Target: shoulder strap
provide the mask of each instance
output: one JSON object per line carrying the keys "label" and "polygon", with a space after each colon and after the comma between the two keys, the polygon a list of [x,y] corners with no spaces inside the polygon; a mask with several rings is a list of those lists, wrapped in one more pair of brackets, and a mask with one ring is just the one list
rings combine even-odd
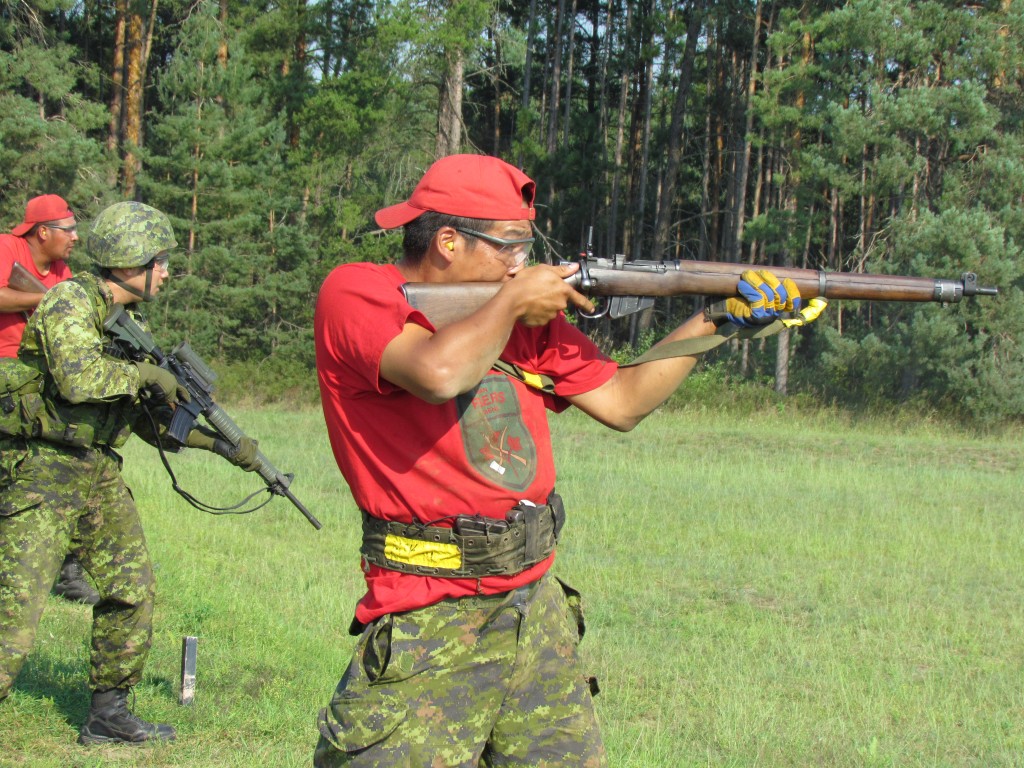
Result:
{"label": "shoulder strap", "polygon": [[513,378],[518,379],[533,388],[549,394],[554,394],[554,382],[552,378],[548,376],[527,371],[515,364],[506,361],[499,358],[491,367]]}
{"label": "shoulder strap", "polygon": [[[755,327],[741,327],[729,322],[721,324],[713,335],[678,340],[656,345],[630,363],[620,364],[621,368],[634,366],[657,360],[703,354],[733,339],[743,340],[764,338],[777,334],[787,327],[785,321],[777,320],[767,325]],[[491,367],[551,395],[555,392],[552,378],[527,371],[515,364],[499,359]]]}
{"label": "shoulder strap", "polygon": [[662,359],[703,354],[733,339],[758,339],[777,334],[786,327],[782,320],[777,320],[770,324],[756,327],[741,327],[729,322],[722,323],[712,335],[679,340],[656,345],[633,361],[619,367],[628,367]]}

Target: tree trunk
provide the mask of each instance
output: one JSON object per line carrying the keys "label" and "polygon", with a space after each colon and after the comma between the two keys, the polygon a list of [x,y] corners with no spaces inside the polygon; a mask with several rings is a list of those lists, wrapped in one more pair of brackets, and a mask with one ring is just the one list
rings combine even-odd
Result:
{"label": "tree trunk", "polygon": [[[724,139],[726,131],[724,124],[729,117],[720,113],[725,107],[716,108],[712,102],[708,109],[707,141],[708,145],[707,182],[707,222],[709,247],[714,258],[720,258],[723,236],[721,205],[723,195],[724,157],[726,150]],[[726,90],[721,36],[718,29],[710,29],[708,35],[708,88],[710,94],[725,94]]]}
{"label": "tree trunk", "polygon": [[[575,23],[570,23],[567,43],[568,53],[566,88],[564,100],[563,135],[562,147],[568,148],[571,130],[571,111],[574,65],[574,43]],[[570,19],[575,19],[577,7],[577,0],[572,0]]]}
{"label": "tree trunk", "polygon": [[122,130],[122,194],[129,199],[134,199],[136,191],[136,179],[140,164],[137,152],[142,145],[142,123],[144,88],[143,51],[143,25],[141,16],[135,13],[131,13],[127,16],[125,46],[125,91]]}
{"label": "tree trunk", "polygon": [[532,59],[533,47],[536,35],[536,6],[537,0],[530,0],[529,20],[528,21],[525,59],[523,81],[522,106],[524,111],[529,107],[531,95]]}
{"label": "tree trunk", "polygon": [[[222,69],[226,69],[228,60],[229,51],[227,35],[223,33],[218,46],[218,52],[217,57],[218,63]],[[219,15],[219,19],[222,29],[226,34],[228,19],[228,0],[220,0]]]}
{"label": "tree trunk", "polygon": [[775,378],[774,389],[776,393],[784,396],[788,394],[788,382],[790,337],[791,331],[787,328],[776,335],[777,340],[775,370]]}
{"label": "tree trunk", "polygon": [[[619,78],[619,84],[620,88],[612,168],[612,177],[610,185],[611,192],[609,205],[608,226],[608,246],[610,251],[615,252],[618,241],[618,213],[622,174],[624,137],[629,79],[628,72],[623,71]],[[627,4],[625,26],[628,30],[631,20],[632,4]]]}
{"label": "tree trunk", "polygon": [[435,146],[435,157],[438,159],[458,152],[461,145],[462,113],[462,101],[464,78],[464,52],[459,48],[445,52],[445,69],[440,90],[438,107],[437,134]]}
{"label": "tree trunk", "polygon": [[[294,81],[297,89],[305,76],[307,53],[306,25],[305,21],[306,11],[306,0],[298,0],[295,10],[297,15],[296,34],[293,44],[293,65]],[[287,127],[288,145],[293,149],[299,149],[301,141],[301,127],[294,106],[289,106]],[[293,94],[292,98],[296,98]]]}
{"label": "tree trunk", "polygon": [[673,205],[684,146],[683,136],[685,127],[686,107],[691,90],[693,70],[697,40],[703,20],[704,0],[695,0],[690,8],[691,15],[687,29],[685,46],[681,63],[680,76],[672,109],[666,154],[666,169],[657,210],[652,252],[654,258],[660,260],[664,257],[671,225]]}
{"label": "tree trunk", "polygon": [[552,61],[550,91],[550,102],[548,106],[548,120],[546,148],[549,155],[554,154],[557,147],[557,122],[560,103],[562,52],[562,39],[565,11],[565,0],[559,0],[556,13],[556,30],[552,48]]}
{"label": "tree trunk", "polygon": [[[521,112],[526,113],[529,108],[531,99],[533,49],[536,37],[536,10],[537,0],[530,0],[523,79],[523,84],[521,104]],[[522,167],[524,163],[523,149],[520,149],[516,165]]]}
{"label": "tree trunk", "polygon": [[[764,154],[764,143],[762,140],[759,145],[757,156],[754,166],[756,170],[756,175],[753,184],[753,196],[751,212],[751,217],[755,218],[760,215],[764,181],[764,165],[765,161]],[[763,261],[758,255],[760,244],[756,238],[752,238],[750,245],[749,254],[749,262],[755,264]]]}
{"label": "tree trunk", "polygon": [[[190,222],[188,234],[187,273],[192,274],[192,257],[196,249],[196,244],[198,220],[200,169],[202,150],[201,146],[198,142],[193,145],[192,154],[192,172],[191,177],[192,191],[190,205]],[[200,97],[195,99],[196,105],[196,126],[202,125],[203,117],[203,99]],[[200,75],[199,82],[203,82],[202,70],[206,63],[199,61]]]}
{"label": "tree trunk", "polygon": [[651,122],[652,95],[654,88],[654,62],[649,58],[645,63],[642,93],[642,114],[638,128],[639,134],[638,138],[639,146],[634,145],[634,152],[639,152],[639,160],[636,164],[637,169],[634,175],[634,208],[631,229],[634,233],[632,252],[632,259],[640,259],[643,245],[643,225],[646,202],[646,190],[648,182],[648,164]]}
{"label": "tree trunk", "polygon": [[131,12],[127,15],[125,29],[124,98],[121,133],[123,153],[122,166],[122,190],[125,197],[132,199],[136,197],[136,180],[142,163],[137,153],[143,145],[144,90],[147,77],[148,58],[152,43],[158,8],[158,0],[152,0],[148,22],[145,26],[143,17],[137,13]]}
{"label": "tree trunk", "polygon": [[[618,241],[618,212],[621,193],[623,169],[626,116],[628,104],[629,78],[629,72],[624,70],[620,77],[620,88],[613,162],[613,176],[611,186],[611,202],[609,210],[609,247],[613,252]],[[630,24],[632,4],[627,6],[626,27]],[[627,240],[624,235],[623,242],[623,252],[628,246]]]}
{"label": "tree trunk", "polygon": [[[120,150],[123,140],[123,104],[124,100],[126,25],[128,0],[117,0],[115,10],[115,24],[113,42],[113,55],[111,71],[111,82],[112,86],[110,99],[107,143],[107,149],[112,155]],[[111,165],[113,178],[108,179],[110,186],[117,185],[116,166]]]}
{"label": "tree trunk", "polygon": [[705,113],[705,123],[704,132],[705,140],[703,144],[701,184],[701,210],[698,222],[698,227],[700,236],[698,242],[698,260],[708,260],[714,253],[711,243],[711,233],[709,229],[709,221],[712,205],[710,197],[711,193],[709,180],[710,176],[711,156],[711,122],[710,109]]}
{"label": "tree trunk", "polygon": [[757,77],[757,66],[762,19],[762,0],[756,1],[751,57],[749,65],[745,110],[746,114],[744,134],[741,138],[743,148],[737,171],[734,229],[733,242],[733,261],[738,262],[742,260],[742,241],[745,217],[745,204],[751,152],[751,136],[753,129],[753,101],[756,89]]}
{"label": "tree trunk", "polygon": [[492,116],[492,154],[498,157],[501,153],[502,125],[501,127],[502,111],[502,86],[504,79],[501,75],[498,64],[496,61],[491,68],[492,74],[490,79],[494,90],[494,94]]}

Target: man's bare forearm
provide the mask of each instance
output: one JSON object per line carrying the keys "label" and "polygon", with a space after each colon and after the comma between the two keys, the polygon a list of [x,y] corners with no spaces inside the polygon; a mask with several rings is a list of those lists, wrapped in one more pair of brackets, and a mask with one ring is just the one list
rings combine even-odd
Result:
{"label": "man's bare forearm", "polygon": [[7,287],[2,287],[0,290],[0,312],[12,313],[13,312],[24,312],[33,310],[37,306],[43,295],[42,293],[31,293],[18,291]]}
{"label": "man's bare forearm", "polygon": [[[691,355],[656,360],[632,367],[620,367],[613,378],[597,390],[569,398],[573,404],[603,424],[619,431],[630,431],[659,406],[666,401],[692,371],[698,358]],[[712,335],[716,325],[706,320],[702,312],[692,316],[663,339],[656,346],[674,341]]]}

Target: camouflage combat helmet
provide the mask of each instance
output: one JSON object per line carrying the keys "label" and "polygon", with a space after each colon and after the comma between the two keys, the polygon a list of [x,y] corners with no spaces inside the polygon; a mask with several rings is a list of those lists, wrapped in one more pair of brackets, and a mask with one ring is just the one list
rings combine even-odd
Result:
{"label": "camouflage combat helmet", "polygon": [[158,253],[174,248],[177,244],[168,217],[160,211],[148,205],[130,201],[116,203],[101,211],[94,221],[87,242],[87,248],[97,266],[109,269],[146,266]]}

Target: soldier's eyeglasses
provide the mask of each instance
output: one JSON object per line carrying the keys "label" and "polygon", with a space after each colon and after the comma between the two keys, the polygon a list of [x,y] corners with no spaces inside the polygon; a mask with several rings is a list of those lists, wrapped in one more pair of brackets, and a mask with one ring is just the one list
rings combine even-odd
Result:
{"label": "soldier's eyeglasses", "polygon": [[168,271],[169,260],[169,256],[165,255],[161,255],[153,258],[150,262],[150,265],[155,269],[159,269],[164,272]]}
{"label": "soldier's eyeglasses", "polygon": [[455,227],[457,232],[482,239],[498,247],[498,255],[507,261],[510,260],[517,266],[527,260],[536,239],[535,237],[512,239],[501,238],[474,230],[466,228]]}

